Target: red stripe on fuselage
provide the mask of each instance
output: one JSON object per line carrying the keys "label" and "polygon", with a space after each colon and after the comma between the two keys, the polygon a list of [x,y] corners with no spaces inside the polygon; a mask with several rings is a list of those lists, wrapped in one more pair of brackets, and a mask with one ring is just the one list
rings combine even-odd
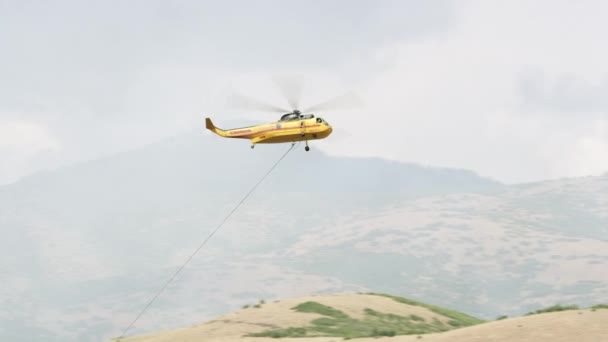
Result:
{"label": "red stripe on fuselage", "polygon": [[[295,129],[299,129],[313,127],[318,127],[322,125],[320,124],[315,124],[313,125],[304,126],[296,127],[279,127],[281,128],[274,127],[269,129],[257,131],[252,134],[238,134],[240,133],[249,133],[244,130],[232,131],[228,131],[229,134],[234,137],[244,137],[248,138],[254,135],[255,135],[272,131],[280,130]],[[231,135],[234,133],[232,132],[237,133],[236,135]],[[246,130],[250,132],[252,130]]]}

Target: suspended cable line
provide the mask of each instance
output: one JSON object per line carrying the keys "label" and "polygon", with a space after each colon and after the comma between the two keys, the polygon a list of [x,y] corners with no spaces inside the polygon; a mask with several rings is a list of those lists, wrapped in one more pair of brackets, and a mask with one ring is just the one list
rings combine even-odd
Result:
{"label": "suspended cable line", "polygon": [[192,259],[205,245],[211,238],[226,222],[248,198],[253,192],[270,174],[289,153],[293,149],[296,144],[294,142],[290,147],[272,166],[244,196],[238,203],[221,222],[201,243],[197,248],[167,281],[162,288],[160,288],[152,298],[145,306],[133,321],[129,325],[118,338],[119,339],[123,338],[131,327],[134,325],[160,295],[170,284]]}

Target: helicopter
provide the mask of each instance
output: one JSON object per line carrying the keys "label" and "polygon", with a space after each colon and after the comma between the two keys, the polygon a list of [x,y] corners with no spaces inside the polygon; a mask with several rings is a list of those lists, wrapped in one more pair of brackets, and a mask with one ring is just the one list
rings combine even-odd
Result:
{"label": "helicopter", "polygon": [[292,84],[289,88],[284,83],[281,88],[290,105],[294,109],[288,110],[265,103],[240,94],[233,94],[231,98],[231,104],[239,108],[278,112],[282,114],[277,121],[258,125],[228,129],[217,128],[209,117],[205,118],[207,129],[221,137],[228,138],[250,139],[252,150],[258,144],[291,143],[305,141],[305,151],[310,151],[308,141],[324,139],[331,135],[333,130],[332,126],[323,118],[312,113],[322,109],[349,107],[357,102],[355,96],[350,92],[310,107],[305,110],[298,110],[298,99],[301,86]]}
{"label": "helicopter", "polygon": [[224,130],[216,127],[213,123],[210,118],[206,118],[206,128],[221,137],[232,138],[250,139],[252,150],[257,144],[272,143],[294,143],[298,141],[306,141],[305,150],[310,151],[308,141],[327,138],[332,132],[334,128],[325,120],[312,114],[303,114],[298,110],[293,110],[292,112],[282,115],[278,121],[270,123],[252,126]]}

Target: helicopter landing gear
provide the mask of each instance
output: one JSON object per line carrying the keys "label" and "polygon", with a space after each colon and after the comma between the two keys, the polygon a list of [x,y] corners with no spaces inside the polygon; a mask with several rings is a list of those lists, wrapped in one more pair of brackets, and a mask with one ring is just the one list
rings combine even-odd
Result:
{"label": "helicopter landing gear", "polygon": [[251,149],[254,149],[255,145],[256,144],[252,144],[251,147]]}
{"label": "helicopter landing gear", "polygon": [[308,141],[306,141],[305,151],[309,151],[310,149],[308,145]]}

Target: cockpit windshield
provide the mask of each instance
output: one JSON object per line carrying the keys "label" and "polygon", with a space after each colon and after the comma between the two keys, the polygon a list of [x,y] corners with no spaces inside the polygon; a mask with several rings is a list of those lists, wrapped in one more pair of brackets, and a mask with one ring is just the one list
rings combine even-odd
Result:
{"label": "cockpit windshield", "polygon": [[317,117],[317,121],[318,123],[322,123],[327,126],[329,126],[328,122],[323,119],[324,118]]}
{"label": "cockpit windshield", "polygon": [[295,113],[288,113],[290,114],[286,114],[281,117],[280,121],[287,121],[296,120],[300,119],[300,115],[299,115]]}
{"label": "cockpit windshield", "polygon": [[303,115],[296,113],[290,113],[283,115],[280,120],[281,121],[286,121],[301,120],[314,118],[314,116],[313,114],[309,114]]}

